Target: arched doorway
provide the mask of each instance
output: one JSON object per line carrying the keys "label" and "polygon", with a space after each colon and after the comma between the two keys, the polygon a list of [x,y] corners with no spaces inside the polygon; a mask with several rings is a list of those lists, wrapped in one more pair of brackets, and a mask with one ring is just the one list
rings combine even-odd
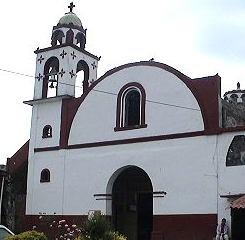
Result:
{"label": "arched doorway", "polygon": [[148,176],[143,170],[138,167],[130,167],[122,171],[115,180],[112,189],[112,217],[113,223],[115,230],[119,232],[127,237],[132,240],[149,240],[151,233],[152,229],[153,209],[153,190],[150,178]]}

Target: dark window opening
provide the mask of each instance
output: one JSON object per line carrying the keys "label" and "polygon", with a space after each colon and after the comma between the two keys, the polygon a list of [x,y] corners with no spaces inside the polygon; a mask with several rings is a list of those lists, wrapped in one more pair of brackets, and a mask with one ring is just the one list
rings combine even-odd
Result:
{"label": "dark window opening", "polygon": [[52,127],[50,125],[46,125],[43,129],[43,134],[42,138],[51,138],[52,136]]}
{"label": "dark window opening", "polygon": [[58,31],[53,32],[51,39],[51,44],[52,46],[61,45],[62,43],[62,39],[65,35],[64,34],[61,30],[56,30]]}
{"label": "dark window opening", "polygon": [[245,103],[245,94],[242,94],[241,99],[242,97],[242,103]]}
{"label": "dark window opening", "polygon": [[80,32],[79,34],[78,32],[75,38],[77,41],[77,45],[80,45],[80,48],[83,49],[85,48],[86,40],[86,36],[82,33]]}
{"label": "dark window opening", "polygon": [[231,103],[232,103],[236,104],[237,102],[237,100],[238,96],[236,94],[232,94],[230,98]]}
{"label": "dark window opening", "polygon": [[138,129],[145,128],[148,126],[145,122],[145,111],[146,97],[146,93],[143,87],[140,83],[134,82],[130,82],[123,86],[120,90],[117,97],[116,121],[116,126],[113,131],[121,131]]}
{"label": "dark window opening", "polygon": [[79,97],[88,89],[89,85],[89,69],[88,65],[85,61],[81,60],[80,60],[77,65],[76,74],[77,72],[76,83],[75,85],[80,87],[80,91],[77,90],[79,89],[75,89],[75,97]]}
{"label": "dark window opening", "polygon": [[40,182],[50,182],[50,171],[47,169],[43,169],[41,172],[40,178]]}
{"label": "dark window opening", "polygon": [[129,126],[140,125],[140,93],[136,90],[131,90],[126,93],[125,100],[125,113],[124,126]]}
{"label": "dark window opening", "polygon": [[245,136],[243,135],[237,135],[239,136],[235,136],[232,141],[228,150],[227,156],[226,159],[226,166],[232,166],[245,165]]}

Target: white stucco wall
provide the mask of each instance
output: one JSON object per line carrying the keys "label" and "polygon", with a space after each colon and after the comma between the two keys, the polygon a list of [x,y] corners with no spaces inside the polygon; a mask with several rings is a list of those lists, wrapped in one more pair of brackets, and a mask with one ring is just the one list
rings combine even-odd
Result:
{"label": "white stucco wall", "polygon": [[[204,214],[217,212],[216,193],[216,179],[215,175],[216,167],[213,157],[215,154],[215,137],[211,136],[198,137],[152,142],[82,149],[72,150],[63,150],[57,155],[57,151],[51,152],[42,152],[36,154],[33,183],[34,187],[33,197],[28,201],[33,201],[34,205],[27,209],[33,214],[39,214],[39,212],[62,214],[87,214],[89,210],[101,209],[104,213],[110,214],[111,208],[106,209],[106,201],[96,201],[93,195],[100,193],[112,193],[106,192],[109,180],[114,173],[119,169],[126,166],[137,166],[143,169],[151,179],[154,191],[166,191],[167,195],[163,198],[154,198],[154,214]],[[39,183],[40,173],[42,168],[49,168],[51,173],[51,183]],[[45,201],[37,201],[42,197],[48,193],[48,195]]]}
{"label": "white stucco wall", "polygon": [[[60,135],[61,113],[61,100],[55,100],[51,101],[50,101],[43,103],[36,104],[33,108],[32,128],[31,131],[31,142],[33,148],[38,148],[49,147],[58,146],[59,144]],[[52,138],[42,138],[43,134],[43,129],[46,125],[50,125],[52,128]]]}
{"label": "white stucco wall", "polygon": [[[89,94],[79,108],[73,122],[70,133],[69,140],[69,145],[90,142],[96,142],[137,137],[160,135],[198,131],[204,130],[204,125],[200,108],[194,96],[187,86],[177,77],[171,73],[159,68],[150,66],[137,66],[126,68],[111,75],[102,80]],[[138,82],[143,86],[146,92],[146,120],[147,128],[131,131],[127,131],[113,132],[116,125],[116,113],[117,95],[121,88],[129,82]],[[166,104],[172,104],[172,106],[164,105]],[[104,91],[99,92],[95,90]]]}
{"label": "white stucco wall", "polygon": [[218,205],[219,209],[218,213],[219,223],[224,216],[228,221],[230,225],[231,221],[231,210],[229,206],[232,200],[236,200],[236,197],[232,198],[226,197],[219,197],[221,196],[236,195],[245,193],[245,185],[243,184],[244,180],[245,172],[245,165],[235,166],[226,166],[226,158],[228,150],[233,139],[237,135],[245,135],[245,131],[238,131],[240,132],[235,132],[223,133],[219,136],[217,144],[218,154],[218,170],[217,168],[218,173],[217,178],[218,176]]}

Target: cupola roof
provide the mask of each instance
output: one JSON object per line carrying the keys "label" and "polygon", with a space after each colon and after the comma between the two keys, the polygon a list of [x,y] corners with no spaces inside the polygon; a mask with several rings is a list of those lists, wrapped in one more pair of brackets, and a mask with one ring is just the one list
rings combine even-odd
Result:
{"label": "cupola roof", "polygon": [[59,24],[63,25],[64,23],[65,25],[72,24],[75,26],[82,27],[82,23],[78,16],[74,13],[73,12],[69,12],[67,13],[62,17],[60,18],[59,23]]}
{"label": "cupola roof", "polygon": [[241,90],[240,86],[240,82],[237,82],[237,89],[225,92],[224,97],[227,95],[232,94],[245,93],[245,90]]}

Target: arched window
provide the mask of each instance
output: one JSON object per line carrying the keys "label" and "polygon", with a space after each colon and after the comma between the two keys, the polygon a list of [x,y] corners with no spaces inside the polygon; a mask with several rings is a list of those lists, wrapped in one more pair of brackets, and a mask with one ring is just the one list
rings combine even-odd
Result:
{"label": "arched window", "polygon": [[85,48],[86,40],[86,38],[84,34],[80,32],[78,33],[77,34],[75,38],[77,40],[77,44],[80,44],[80,48],[83,49]]}
{"label": "arched window", "polygon": [[231,102],[235,104],[237,103],[237,98],[238,98],[237,94],[232,94],[230,97]]}
{"label": "arched window", "polygon": [[58,42],[59,45],[63,44],[62,43],[62,38],[66,35],[64,35],[63,31],[59,30],[57,30],[53,32],[51,39],[51,44],[52,46],[56,46]]}
{"label": "arched window", "polygon": [[52,127],[50,125],[46,125],[43,129],[43,133],[42,138],[51,138],[52,136]]}
{"label": "arched window", "polygon": [[242,103],[245,103],[245,94],[242,94],[241,99],[242,97]]}
{"label": "arched window", "polygon": [[234,137],[230,145],[227,153],[226,162],[226,166],[232,166],[245,165],[245,136],[243,135],[238,135]]}
{"label": "arched window", "polygon": [[40,182],[50,182],[50,171],[48,169],[44,169],[41,171],[40,178]]}
{"label": "arched window", "polygon": [[139,91],[133,88],[134,89],[130,89],[125,93],[124,106],[124,126],[129,126],[140,125],[140,95]]}
{"label": "arched window", "polygon": [[129,130],[131,129],[144,128],[148,126],[145,123],[145,106],[146,96],[145,91],[142,85],[138,83],[134,82],[126,84],[120,91],[119,91],[117,99],[116,125],[117,126],[113,129],[116,131]]}

